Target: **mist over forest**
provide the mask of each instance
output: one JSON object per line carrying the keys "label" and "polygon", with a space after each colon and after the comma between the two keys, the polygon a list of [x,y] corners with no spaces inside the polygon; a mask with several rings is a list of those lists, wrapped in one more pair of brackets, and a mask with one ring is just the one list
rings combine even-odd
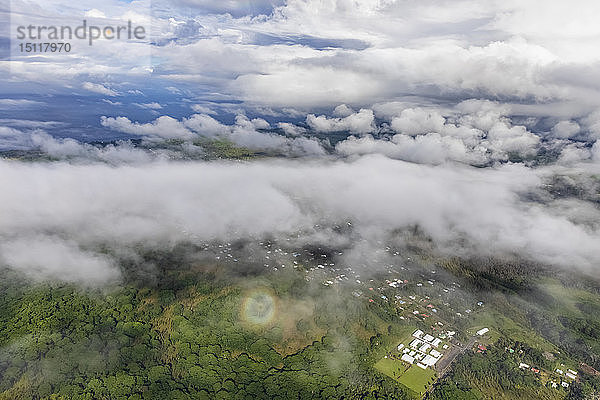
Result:
{"label": "mist over forest", "polygon": [[[600,5],[590,0],[536,2],[532,1],[271,0],[251,1],[165,0],[50,2],[8,0],[0,3],[0,356],[0,400],[145,399],[597,399],[600,393],[600,89],[598,85]],[[60,27],[79,28],[91,37],[54,40],[49,32]],[[136,29],[140,36],[110,36],[121,29]]]}

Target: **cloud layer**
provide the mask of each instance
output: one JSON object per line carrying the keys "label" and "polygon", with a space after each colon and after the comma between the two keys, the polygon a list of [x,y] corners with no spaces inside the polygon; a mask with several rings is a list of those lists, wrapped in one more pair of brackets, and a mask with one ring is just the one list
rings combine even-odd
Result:
{"label": "cloud layer", "polygon": [[[200,243],[204,241],[295,237],[303,243],[319,243],[322,237],[334,238],[322,230],[352,222],[353,234],[345,239],[352,246],[365,241],[371,243],[389,239],[392,232],[418,226],[439,250],[458,255],[513,255],[559,266],[584,269],[596,274],[600,259],[600,211],[582,200],[570,199],[567,207],[561,206],[542,189],[547,177],[553,174],[552,170],[544,169],[536,171],[515,164],[486,170],[454,166],[424,166],[377,156],[367,156],[354,161],[260,161],[249,163],[178,163],[168,162],[112,167],[103,164],[75,165],[63,163],[49,165],[0,161],[0,182],[5,190],[0,203],[4,216],[0,223],[0,258],[4,264],[36,276],[73,280],[111,280],[117,275],[115,255],[141,248],[168,248],[180,242]],[[529,200],[533,194],[546,200],[534,203]]]}
{"label": "cloud layer", "polygon": [[[599,3],[589,0],[569,2],[521,0],[425,0],[416,2],[393,0],[300,0],[247,2],[199,0],[108,2],[27,2],[12,0],[10,35],[18,24],[80,23],[83,18],[100,25],[130,20],[148,27],[149,38],[135,41],[97,40],[93,46],[75,46],[71,55],[50,53],[37,57],[12,51],[10,59],[0,60],[0,150],[12,150],[7,157],[36,155],[33,163],[0,159],[0,212],[0,262],[39,277],[83,281],[109,281],[118,277],[119,254],[129,254],[141,246],[168,248],[180,242],[299,236],[303,242],[330,240],[356,247],[390,237],[392,232],[418,226],[439,250],[455,254],[515,255],[568,268],[576,267],[597,273],[600,223],[596,192],[600,153],[599,25],[593,20],[600,12]],[[278,159],[228,163],[180,162],[202,156],[201,141],[221,139]],[[332,227],[352,222],[352,235],[338,237]]]}

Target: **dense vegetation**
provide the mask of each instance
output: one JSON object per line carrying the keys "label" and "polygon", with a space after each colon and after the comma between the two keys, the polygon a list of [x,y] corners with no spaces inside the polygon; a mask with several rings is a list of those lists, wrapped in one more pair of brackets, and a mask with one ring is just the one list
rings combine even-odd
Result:
{"label": "dense vegetation", "polygon": [[[365,311],[350,302],[346,310],[340,310],[337,302],[310,303],[289,298],[290,287],[303,283],[294,281],[274,289],[274,296],[281,302],[290,304],[293,315],[282,315],[273,323],[263,327],[255,327],[240,321],[240,308],[248,288],[220,283],[213,276],[202,274],[198,280],[179,289],[122,287],[104,293],[55,284],[17,285],[5,276],[3,281],[5,296],[1,299],[0,362],[0,399],[144,399],[261,398],[265,399],[318,398],[408,398],[402,388],[375,374],[370,367],[375,356],[371,350],[379,345],[377,337],[395,330],[375,316],[350,319],[343,317],[349,313]],[[358,338],[352,331],[364,331],[365,339]]]}
{"label": "dense vegetation", "polygon": [[[450,399],[484,399],[488,398],[505,399],[585,399],[597,392],[600,387],[600,377],[582,372],[578,382],[572,382],[568,389],[551,387],[546,378],[544,373],[535,373],[528,369],[518,369],[519,363],[524,362],[537,368],[548,371],[553,371],[554,363],[547,358],[538,350],[518,342],[514,343],[501,339],[482,353],[468,352],[463,355],[456,361],[452,370],[444,379],[439,382],[435,390],[429,398],[433,400]],[[515,353],[507,353],[507,348],[514,349]]]}
{"label": "dense vegetation", "polygon": [[[424,308],[429,301],[439,301],[436,320],[458,330],[457,337],[460,342],[472,335],[473,327],[488,326],[493,330],[486,352],[465,351],[427,396],[432,399],[584,399],[600,390],[600,380],[596,375],[598,348],[598,294],[593,285],[572,287],[570,280],[558,285],[558,276],[535,266],[520,274],[517,263],[446,260],[434,275],[429,259],[425,268],[402,271],[403,276],[414,281],[436,278],[436,285],[395,288],[382,284],[377,296],[358,296],[351,286],[324,287],[319,281],[307,281],[301,269],[266,270],[250,266],[215,264],[188,260],[176,251],[152,252],[143,256],[156,268],[144,271],[125,264],[123,286],[98,289],[55,283],[34,283],[9,270],[0,271],[0,400],[31,399],[246,399],[306,399],[310,398],[361,399],[410,399],[418,396],[372,366],[414,328],[433,329],[433,320],[412,316],[412,308],[406,310],[386,298],[415,294]],[[569,389],[551,388],[542,376],[517,368],[521,361],[550,372],[556,363],[547,354],[551,352],[577,369],[582,361],[589,363]],[[456,314],[480,299],[486,303],[467,318]],[[260,304],[248,312],[248,304],[264,297],[273,299],[268,308]],[[386,271],[373,274],[373,287],[391,276]],[[458,278],[465,289],[448,291]],[[265,312],[258,321],[248,317],[249,312]]]}

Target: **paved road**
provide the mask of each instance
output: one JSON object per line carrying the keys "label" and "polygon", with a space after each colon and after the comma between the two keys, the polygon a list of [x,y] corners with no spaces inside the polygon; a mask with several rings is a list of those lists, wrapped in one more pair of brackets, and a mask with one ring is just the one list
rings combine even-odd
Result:
{"label": "paved road", "polygon": [[439,378],[443,377],[448,370],[455,358],[466,350],[472,348],[476,341],[477,337],[473,335],[465,345],[461,346],[457,346],[453,345],[450,351],[437,363],[436,368],[437,373]]}

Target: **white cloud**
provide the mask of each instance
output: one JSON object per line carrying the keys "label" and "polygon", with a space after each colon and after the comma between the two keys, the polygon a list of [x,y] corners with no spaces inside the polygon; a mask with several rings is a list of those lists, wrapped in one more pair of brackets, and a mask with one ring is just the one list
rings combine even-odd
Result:
{"label": "white cloud", "polygon": [[[411,107],[419,106],[422,99],[477,97],[508,100],[514,103],[577,104],[587,108],[600,106],[600,85],[596,83],[600,52],[597,45],[600,31],[589,22],[599,7],[590,0],[576,0],[576,6],[567,6],[554,2],[541,9],[535,1],[493,1],[483,4],[474,0],[406,2],[373,0],[357,2],[338,1],[288,0],[260,17],[252,18],[236,13],[246,6],[231,2],[200,2],[199,10],[231,11],[235,17],[196,13],[192,19],[186,11],[189,2],[165,3],[163,13],[155,13],[153,23],[159,45],[151,48],[161,66],[155,69],[149,62],[150,45],[99,41],[93,49],[81,49],[69,59],[48,55],[34,64],[23,58],[11,61],[12,73],[22,81],[50,83],[59,89],[66,80],[74,86],[86,85],[85,79],[124,76],[128,78],[144,76],[151,70],[156,77],[192,85],[201,84],[205,94],[230,100],[244,100],[249,108],[259,105],[278,109],[294,107],[314,112],[318,108],[349,104],[359,107],[380,102],[409,100]],[[100,11],[88,2],[74,4],[62,1],[34,5],[41,16],[60,18],[65,9],[77,15],[130,17],[146,23],[149,15],[147,2],[107,2]],[[115,94],[115,89],[91,86],[92,90]],[[25,11],[26,4],[17,2],[15,11]]]}
{"label": "white cloud", "polygon": [[284,131],[285,134],[291,136],[296,136],[300,135],[308,133],[306,132],[308,131],[304,128],[290,123],[279,122],[277,126]]}
{"label": "white cloud", "polygon": [[[540,148],[540,137],[521,125],[513,125],[511,118],[503,115],[509,111],[505,106],[487,101],[472,100],[459,103],[454,107],[426,107],[404,108],[402,104],[395,103],[390,105],[380,104],[376,106],[382,116],[390,120],[389,128],[398,134],[392,136],[388,135],[389,130],[385,124],[380,129],[380,140],[369,136],[358,140],[353,137],[336,145],[338,152],[345,155],[379,153],[393,158],[420,163],[438,164],[448,161],[456,161],[477,165],[481,165],[492,162],[508,160],[510,155],[518,155],[524,157],[535,155]],[[330,121],[324,117],[319,122],[324,123]]]}
{"label": "white cloud", "polygon": [[191,108],[194,112],[202,114],[217,114],[216,112],[209,107],[197,104],[193,104],[192,106],[191,104]]}
{"label": "white cloud", "polygon": [[500,121],[489,129],[486,140],[483,141],[484,145],[497,153],[496,158],[505,159],[508,153],[515,153],[523,155],[533,154],[540,140],[540,138],[527,130],[524,126],[511,126]]}
{"label": "white cloud", "polygon": [[101,84],[94,83],[90,82],[84,82],[82,85],[83,89],[93,92],[108,96],[117,96],[120,94],[119,93]]}
{"label": "white cloud", "polygon": [[591,155],[590,150],[585,148],[580,145],[576,144],[569,144],[563,148],[557,161],[561,164],[568,164],[566,165],[577,163],[586,160],[590,159]]}
{"label": "white cloud", "polygon": [[361,138],[350,138],[337,144],[336,149],[340,154],[349,155],[382,154],[395,159],[427,164],[441,164],[448,161],[455,161],[473,164],[482,164],[487,160],[482,150],[470,149],[459,139],[434,133],[414,137],[400,134],[395,135],[389,140],[377,140],[368,135]]}
{"label": "white cloud", "polygon": [[156,152],[150,153],[142,149],[136,148],[129,142],[121,142],[100,147],[93,146],[70,138],[56,138],[43,131],[38,129],[31,131],[15,131],[14,134],[19,138],[11,141],[2,139],[2,134],[3,128],[0,128],[0,148],[26,150],[40,150],[51,157],[63,160],[80,163],[88,163],[92,161],[96,161],[105,162],[113,165],[126,164],[140,164],[169,158],[169,154],[164,154],[164,152]]}
{"label": "white cloud", "polygon": [[593,140],[600,139],[600,110],[592,113],[587,116],[583,119],[583,123],[589,135],[589,138]]}
{"label": "white cloud", "polygon": [[121,102],[118,102],[112,101],[108,99],[102,99],[103,102],[108,104],[111,105],[116,106],[120,106],[124,103]]}
{"label": "white cloud", "polygon": [[11,127],[0,126],[0,149],[27,149],[31,147],[31,143],[30,136],[22,131]]}
{"label": "white cloud", "polygon": [[356,133],[363,134],[375,131],[374,116],[373,111],[369,109],[362,109],[356,113],[352,113],[342,118],[329,118],[323,115],[317,117],[313,114],[309,114],[306,119],[307,124],[313,129],[318,132],[331,132],[348,131],[352,133]]}
{"label": "white cloud", "polygon": [[0,262],[37,279],[53,279],[88,284],[103,284],[120,278],[120,273],[111,259],[98,253],[91,252],[80,249],[76,243],[46,236],[38,236],[5,240],[0,245]]}
{"label": "white cloud", "polygon": [[[385,237],[395,230],[418,225],[438,249],[457,255],[496,255],[517,254],[525,258],[571,268],[583,268],[598,274],[600,235],[600,213],[579,200],[572,200],[569,209],[531,202],[524,194],[541,191],[544,176],[554,174],[552,169],[531,169],[517,165],[481,169],[446,165],[439,167],[412,164],[376,156],[366,156],[351,162],[274,160],[249,163],[155,163],[133,166],[80,165],[6,162],[0,160],[0,172],[5,190],[0,203],[4,217],[0,221],[0,253],[4,263],[23,270],[64,279],[84,279],[87,273],[94,279],[114,276],[113,263],[97,249],[132,249],[138,246],[158,248],[182,241],[257,239],[269,236],[286,237],[304,232],[302,241],[316,240],[320,231],[314,225],[329,226],[352,221],[355,239],[369,241]],[[586,225],[575,220],[573,209],[586,209]]]}
{"label": "white cloud", "polygon": [[594,161],[599,162],[600,162],[600,141],[596,141],[592,148],[592,156]]}
{"label": "white cloud", "polygon": [[20,128],[29,128],[33,129],[40,128],[40,129],[47,128],[53,128],[67,125],[66,123],[57,121],[44,121],[21,119],[0,119],[0,125],[6,125],[11,127]]}
{"label": "white cloud", "polygon": [[580,128],[579,124],[573,121],[560,121],[553,127],[551,132],[554,136],[558,138],[567,139],[572,137],[576,135],[580,132]]}
{"label": "white cloud", "polygon": [[105,127],[130,134],[166,138],[189,138],[193,136],[193,133],[187,129],[180,121],[168,116],[162,116],[150,123],[141,124],[139,123],[134,123],[125,117],[118,117],[114,118],[110,117],[102,117],[101,124]]}
{"label": "white cloud", "polygon": [[153,102],[149,103],[135,103],[133,104],[141,108],[153,110],[159,110],[163,108],[162,105],[156,102]]}
{"label": "white cloud", "polygon": [[341,104],[336,107],[335,108],[333,112],[333,116],[336,117],[342,118],[347,117],[353,114],[354,110],[345,104]]}
{"label": "white cloud", "polygon": [[400,116],[392,118],[391,126],[396,132],[411,135],[422,134],[441,131],[445,121],[444,117],[435,111],[430,111],[423,109],[414,109],[410,108],[401,111]]}
{"label": "white cloud", "polygon": [[96,18],[106,18],[106,17],[105,13],[95,8],[94,8],[85,12],[84,15],[85,17]]}
{"label": "white cloud", "polygon": [[45,103],[37,101],[30,100],[24,99],[14,99],[4,98],[0,100],[0,108],[25,108],[38,107],[45,104]]}
{"label": "white cloud", "polygon": [[101,117],[101,124],[108,128],[131,134],[157,138],[171,138],[192,139],[199,136],[212,137],[219,136],[230,140],[235,144],[255,150],[267,150],[292,155],[324,155],[325,152],[319,141],[313,138],[298,137],[294,138],[288,138],[268,131],[264,132],[259,130],[267,130],[271,127],[268,122],[260,118],[251,119],[241,114],[236,116],[235,125],[225,125],[208,115],[204,114],[195,114],[190,117],[178,120],[168,116],[162,116],[149,123],[135,123],[125,117]]}
{"label": "white cloud", "polygon": [[184,121],[185,126],[197,133],[204,136],[211,136],[224,135],[230,133],[230,128],[208,115],[204,114],[195,114],[189,118]]}

